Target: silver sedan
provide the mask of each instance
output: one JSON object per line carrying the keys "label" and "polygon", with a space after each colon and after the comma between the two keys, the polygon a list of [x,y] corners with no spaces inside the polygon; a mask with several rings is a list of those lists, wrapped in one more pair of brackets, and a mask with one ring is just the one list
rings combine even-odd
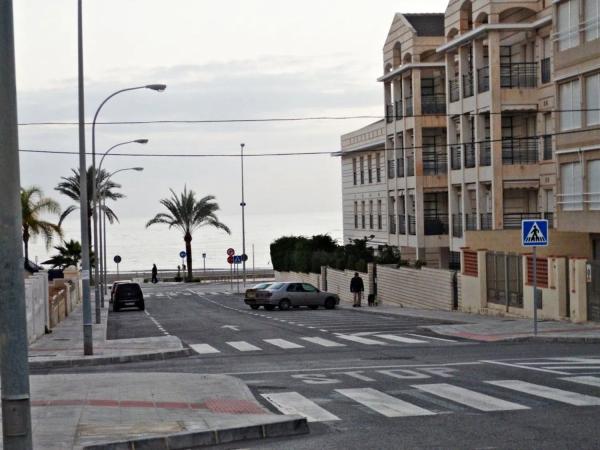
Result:
{"label": "silver sedan", "polygon": [[245,298],[244,302],[254,309],[258,309],[261,306],[268,310],[273,310],[276,306],[281,310],[287,310],[291,307],[307,306],[312,309],[317,309],[320,305],[327,309],[334,309],[340,302],[338,295],[331,293],[321,291],[309,283],[293,282],[276,282],[266,288],[255,291],[253,298]]}

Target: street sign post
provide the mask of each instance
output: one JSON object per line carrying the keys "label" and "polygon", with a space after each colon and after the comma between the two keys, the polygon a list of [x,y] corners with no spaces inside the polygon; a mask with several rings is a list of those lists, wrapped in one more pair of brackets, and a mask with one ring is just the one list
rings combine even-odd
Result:
{"label": "street sign post", "polygon": [[228,256],[232,256],[235,255],[235,250],[232,248],[227,249],[227,252],[226,252]]}
{"label": "street sign post", "polygon": [[521,235],[522,247],[533,247],[533,262],[532,266],[533,274],[533,309],[534,335],[537,335],[537,312],[539,305],[539,300],[540,296],[537,287],[537,247],[544,247],[549,245],[548,221],[543,219],[537,220],[522,220]]}
{"label": "street sign post", "polygon": [[181,264],[183,272],[184,272],[184,279],[185,277],[185,268],[184,259],[186,258],[187,254],[185,251],[180,251],[179,254],[179,256],[181,259],[182,264]]}
{"label": "street sign post", "polygon": [[117,280],[119,277],[119,264],[122,260],[122,259],[120,255],[115,255],[113,259],[117,266]]}
{"label": "street sign post", "polygon": [[234,255],[233,258],[233,263],[237,265],[238,264],[240,264],[244,261],[243,256],[244,255]]}

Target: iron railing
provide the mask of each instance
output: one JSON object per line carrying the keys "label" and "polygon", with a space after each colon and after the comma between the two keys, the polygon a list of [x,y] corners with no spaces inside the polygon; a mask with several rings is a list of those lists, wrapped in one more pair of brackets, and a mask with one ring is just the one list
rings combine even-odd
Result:
{"label": "iron railing", "polygon": [[551,61],[550,57],[548,57],[541,60],[541,80],[542,84],[550,83],[551,79]]}
{"label": "iron railing", "polygon": [[475,213],[471,213],[469,214],[465,214],[465,228],[468,232],[469,231],[477,230],[477,214]]}
{"label": "iron railing", "polygon": [[500,64],[500,79],[502,88],[532,88],[537,86],[537,62],[525,62],[523,63],[512,63]]}
{"label": "iron railing", "polygon": [[423,114],[446,114],[446,98],[445,94],[435,94],[433,95],[422,95],[421,99],[422,109]]}
{"label": "iron railing", "polygon": [[403,115],[403,104],[402,100],[399,100],[395,102],[395,118],[398,119],[402,119]]}
{"label": "iron railing", "polygon": [[408,96],[410,97],[405,97],[404,100],[406,110],[405,113],[406,116],[409,117],[413,116],[413,100],[412,96]]}
{"label": "iron railing", "polygon": [[449,86],[449,92],[450,102],[455,102],[459,100],[460,98],[460,92],[459,81],[457,80],[449,80],[448,84]]}
{"label": "iron railing", "polygon": [[448,215],[439,213],[429,213],[424,215],[424,235],[444,235],[448,234]]}
{"label": "iron railing", "polygon": [[486,213],[481,213],[480,218],[480,226],[481,230],[492,230],[493,228],[493,219],[492,214],[493,213],[490,212]]}
{"label": "iron railing", "polygon": [[390,104],[388,104],[385,109],[386,121],[387,123],[391,123],[394,119],[394,106]]}
{"label": "iron railing", "polygon": [[389,234],[396,234],[396,229],[395,216],[392,214],[390,214],[389,217]]}
{"label": "iron railing", "polygon": [[538,162],[538,144],[535,138],[525,137],[527,138],[506,138],[502,140],[502,152],[503,164],[508,165],[530,164],[534,164]]}
{"label": "iron railing", "polygon": [[414,166],[414,156],[411,156],[406,158],[406,163],[405,172],[407,177],[414,176],[415,167]]}
{"label": "iron railing", "polygon": [[481,93],[489,91],[489,68],[490,67],[487,66],[477,69],[478,93]]}
{"label": "iron railing", "polygon": [[476,163],[475,152],[475,144],[473,143],[465,143],[464,146],[464,160],[465,168],[471,168],[475,167]]}
{"label": "iron railing", "polygon": [[422,153],[423,163],[423,171],[424,175],[443,175],[447,173],[447,155],[443,149],[437,149],[434,147],[429,148],[424,148]]}
{"label": "iron railing", "polygon": [[460,214],[455,214],[453,215],[452,216],[452,236],[455,237],[460,238],[463,236],[463,232],[462,215]]}
{"label": "iron railing", "polygon": [[490,166],[491,164],[491,143],[488,139],[484,141],[480,142],[480,146],[479,163],[480,166]]}
{"label": "iron railing", "polygon": [[411,215],[408,215],[408,231],[409,235],[416,235],[416,220],[415,216]]}
{"label": "iron railing", "polygon": [[466,98],[474,95],[473,80],[473,73],[471,72],[467,72],[469,73],[464,74],[462,78],[463,82],[463,97]]}
{"label": "iron railing", "polygon": [[546,160],[552,160],[553,158],[552,140],[552,136],[550,135],[544,135],[542,139],[543,151],[543,159]]}
{"label": "iron railing", "polygon": [[406,219],[405,215],[401,214],[402,215],[398,215],[398,232],[399,234],[404,235],[406,234]]}
{"label": "iron railing", "polygon": [[504,229],[521,229],[521,224],[522,220],[537,219],[541,218],[541,213],[523,213],[505,213],[503,217],[504,217]]}
{"label": "iron railing", "polygon": [[387,160],[388,178],[389,179],[393,179],[395,176],[394,160]]}
{"label": "iron railing", "polygon": [[453,170],[457,170],[461,169],[462,166],[461,161],[462,158],[461,145],[452,145],[450,149],[451,151],[451,169]]}

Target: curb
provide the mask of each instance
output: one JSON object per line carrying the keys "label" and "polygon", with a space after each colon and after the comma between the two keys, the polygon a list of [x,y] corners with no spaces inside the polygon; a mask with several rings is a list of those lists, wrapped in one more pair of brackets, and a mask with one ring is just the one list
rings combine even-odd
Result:
{"label": "curb", "polygon": [[600,343],[600,337],[563,337],[557,336],[553,337],[547,336],[527,336],[523,337],[508,338],[503,340],[495,341],[493,342],[532,342],[563,343]]}
{"label": "curb", "polygon": [[184,349],[169,351],[118,356],[92,357],[88,359],[82,358],[64,359],[41,361],[29,360],[29,368],[32,370],[38,370],[58,368],[79,367],[127,363],[134,362],[147,361],[164,360],[190,356],[196,354],[191,348],[184,348]]}
{"label": "curb", "polygon": [[292,416],[278,422],[240,427],[228,428],[196,432],[186,432],[150,438],[144,438],[90,445],[82,448],[86,450],[134,450],[141,449],[164,450],[190,449],[248,440],[262,439],[300,435],[309,433],[308,423],[305,417]]}

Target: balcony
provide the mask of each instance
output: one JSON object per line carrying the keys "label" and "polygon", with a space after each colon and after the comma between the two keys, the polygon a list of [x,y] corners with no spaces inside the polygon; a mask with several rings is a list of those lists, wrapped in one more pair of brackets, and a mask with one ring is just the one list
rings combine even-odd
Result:
{"label": "balcony", "polygon": [[449,80],[448,85],[449,83],[450,102],[455,102],[459,100],[460,96],[460,89],[458,80]]}
{"label": "balcony", "polygon": [[541,219],[541,213],[508,213],[504,215],[504,229],[521,229],[521,224],[522,220],[537,219]]}
{"label": "balcony", "polygon": [[473,82],[473,73],[469,72],[469,73],[463,75],[462,79],[463,81],[463,97],[465,98],[470,97],[474,95]]}
{"label": "balcony", "polygon": [[406,234],[406,219],[405,215],[401,214],[402,215],[398,215],[398,232],[399,234],[404,235]]}
{"label": "balcony", "polygon": [[387,104],[385,110],[386,122],[388,123],[392,123],[394,119],[394,106],[391,104]]}
{"label": "balcony", "polygon": [[541,80],[542,84],[550,83],[551,79],[551,60],[549,57],[541,60]]}
{"label": "balcony", "polygon": [[481,93],[489,91],[489,68],[490,67],[487,66],[477,69],[478,93]]}
{"label": "balcony", "polygon": [[502,154],[503,164],[508,165],[513,165],[536,164],[538,161],[538,147],[536,139],[527,137],[525,138],[506,138],[502,140]]}
{"label": "balcony", "polygon": [[416,235],[416,221],[415,216],[411,215],[409,215],[408,218],[408,231],[409,235]]}
{"label": "balcony", "polygon": [[445,175],[447,172],[447,154],[441,149],[437,149],[434,147],[432,148],[424,148],[422,153],[423,163],[423,171],[424,175]]}
{"label": "balcony", "polygon": [[405,103],[406,112],[405,113],[406,117],[410,117],[413,116],[413,101],[412,96],[408,96],[410,97],[405,97],[404,101]]}
{"label": "balcony", "polygon": [[388,160],[387,163],[388,179],[393,179],[395,176],[394,160]]}
{"label": "balcony", "polygon": [[403,157],[396,159],[396,175],[398,178],[403,177],[404,177],[404,161]]}
{"label": "balcony", "polygon": [[486,213],[482,213],[480,216],[480,220],[481,230],[492,230],[493,228],[493,219],[492,214],[493,213],[490,212]]}
{"label": "balcony", "polygon": [[462,238],[463,234],[462,215],[460,214],[456,214],[452,215],[452,236],[458,238]]}
{"label": "balcony", "polygon": [[461,169],[462,164],[461,163],[461,145],[452,145],[450,149],[451,149],[451,169],[453,170],[457,170]]}
{"label": "balcony", "polygon": [[395,118],[398,119],[402,119],[403,115],[403,102],[400,100],[399,100],[395,102]]}
{"label": "balcony", "polygon": [[465,168],[471,168],[475,167],[476,163],[475,152],[475,144],[473,143],[465,143],[464,146],[465,159],[464,164],[465,162]]}
{"label": "balcony", "polygon": [[446,114],[446,98],[445,94],[436,94],[434,95],[422,95],[421,99],[422,107],[422,113],[430,115],[441,114]]}
{"label": "balcony", "polygon": [[491,164],[491,143],[488,139],[484,141],[480,142],[480,149],[479,162],[480,166],[490,166]]}
{"label": "balcony", "polygon": [[477,214],[475,213],[468,213],[470,214],[465,214],[465,229],[468,231],[472,231],[477,230]]}
{"label": "balcony", "polygon": [[389,234],[396,234],[396,229],[395,216],[393,215],[389,215]]}
{"label": "balcony", "polygon": [[407,155],[406,161],[406,165],[405,169],[406,175],[407,177],[414,176],[414,156],[410,156],[409,158]]}
{"label": "balcony", "polygon": [[500,64],[500,79],[502,88],[532,88],[537,86],[537,62],[526,62],[524,63],[518,63]]}
{"label": "balcony", "polygon": [[553,158],[552,139],[552,135],[544,135],[543,138],[542,142],[543,148],[543,158],[545,161],[554,159]]}
{"label": "balcony", "polygon": [[448,215],[440,213],[430,213],[424,215],[424,235],[444,235],[448,234]]}

